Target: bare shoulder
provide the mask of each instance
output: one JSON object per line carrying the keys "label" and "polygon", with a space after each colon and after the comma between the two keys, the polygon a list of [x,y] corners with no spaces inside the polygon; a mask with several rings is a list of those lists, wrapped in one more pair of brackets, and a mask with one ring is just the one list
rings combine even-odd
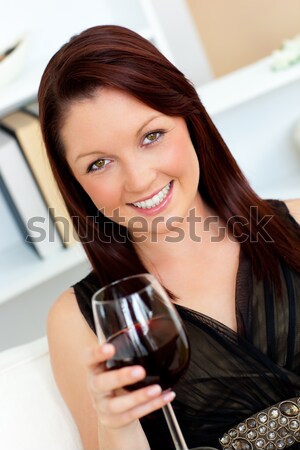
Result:
{"label": "bare shoulder", "polygon": [[78,306],[73,289],[69,289],[58,298],[51,308],[48,316],[47,325],[47,331],[51,364],[56,383],[60,391],[74,418],[80,433],[85,448],[97,448],[97,420],[87,387],[87,371],[83,363],[83,355],[86,348],[97,344],[97,338],[93,332],[89,327]]}
{"label": "bare shoulder", "polygon": [[59,345],[65,346],[70,345],[74,346],[73,342],[80,345],[80,347],[95,344],[97,341],[96,337],[92,330],[90,329],[79,308],[73,289],[68,289],[58,298],[49,311],[47,323],[47,332],[50,350],[59,342]]}
{"label": "bare shoulder", "polygon": [[296,221],[300,224],[300,199],[292,199],[290,200],[285,200],[285,202],[289,210],[290,214],[294,217]]}
{"label": "bare shoulder", "polygon": [[75,302],[76,300],[74,292],[72,288],[68,289],[68,290],[61,294],[59,298],[55,301],[50,310],[48,316],[48,320],[47,324],[49,330],[49,325],[51,330],[52,325],[58,320],[62,317],[65,313],[73,311],[73,314],[76,314]]}

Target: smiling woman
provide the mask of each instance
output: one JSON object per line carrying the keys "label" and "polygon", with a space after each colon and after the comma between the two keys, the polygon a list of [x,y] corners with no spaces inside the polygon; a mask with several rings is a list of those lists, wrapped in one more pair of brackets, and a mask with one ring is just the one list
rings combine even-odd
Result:
{"label": "smiling woman", "polygon": [[[104,215],[112,220],[118,216],[118,222],[127,227],[138,214],[146,219],[151,231],[151,219],[162,213],[164,217],[164,224],[170,217],[186,217],[190,208],[195,208],[200,215],[197,194],[199,171],[197,157],[184,119],[180,117],[171,117],[160,114],[124,91],[108,88],[104,88],[95,93],[93,99],[83,101],[71,107],[61,132],[62,139],[68,164],[73,174],[95,205]],[[97,146],[97,152],[90,152]],[[159,230],[163,231],[163,223]]]}
{"label": "smiling woman", "polygon": [[49,313],[48,334],[52,365],[58,386],[75,419],[86,449],[171,450],[173,446],[159,409],[175,398],[172,393],[163,392],[157,384],[128,393],[122,388],[146,377],[144,368],[137,366],[107,371],[105,362],[115,354],[111,345],[98,346],[92,314],[91,296],[102,286],[126,276],[147,272],[155,274],[167,290],[186,327],[191,343],[191,359],[189,369],[175,387],[176,395],[173,405],[190,449],[204,444],[220,448],[281,448],[300,441],[300,434],[291,426],[283,434],[278,422],[271,435],[251,425],[261,410],[269,424],[269,410],[282,412],[282,402],[287,399],[298,418],[300,390],[300,228],[284,202],[262,200],[252,190],[200,101],[193,86],[152,44],[130,30],[115,26],[100,26],[89,29],[74,37],[52,57],[43,75],[39,91],[40,116],[43,134],[51,166],[92,266],[92,272],[58,299]]}

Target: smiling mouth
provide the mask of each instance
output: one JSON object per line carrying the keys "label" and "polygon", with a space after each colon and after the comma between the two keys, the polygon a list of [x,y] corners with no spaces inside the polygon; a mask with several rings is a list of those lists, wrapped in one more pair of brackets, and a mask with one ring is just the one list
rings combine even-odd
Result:
{"label": "smiling mouth", "polygon": [[173,181],[170,181],[164,188],[152,197],[149,199],[139,202],[130,203],[134,206],[141,209],[150,209],[156,206],[158,206],[164,201],[168,194],[170,190]]}

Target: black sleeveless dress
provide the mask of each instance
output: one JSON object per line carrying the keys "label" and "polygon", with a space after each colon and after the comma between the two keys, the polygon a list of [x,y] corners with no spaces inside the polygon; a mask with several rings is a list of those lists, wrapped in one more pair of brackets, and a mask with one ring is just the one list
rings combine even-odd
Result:
{"label": "black sleeveless dress", "polygon": [[[268,284],[257,280],[252,270],[251,264],[241,253],[236,285],[236,313],[238,328],[236,333],[219,322],[205,315],[174,303],[176,308],[184,323],[191,343],[191,358],[188,370],[175,387],[176,397],[172,404],[189,448],[206,445],[221,448],[219,438],[227,431],[255,413],[281,401],[300,396],[300,274],[289,269],[284,263],[280,263],[282,290],[280,298]],[[162,412],[158,410],[140,420],[152,450],[170,450],[174,449]],[[95,331],[91,307],[91,296],[100,287],[92,273],[74,286],[75,294],[81,311],[91,328]],[[288,221],[294,221],[283,202],[273,201],[280,214],[284,213]],[[290,449],[300,448],[300,444],[294,443]]]}

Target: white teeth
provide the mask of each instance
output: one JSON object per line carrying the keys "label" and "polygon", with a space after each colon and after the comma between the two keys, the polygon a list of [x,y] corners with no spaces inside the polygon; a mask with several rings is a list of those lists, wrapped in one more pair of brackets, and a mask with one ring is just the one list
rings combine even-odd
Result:
{"label": "white teeth", "polygon": [[160,201],[159,195],[155,195],[153,198],[153,200],[155,203],[155,205],[158,205],[159,204],[161,200]]}
{"label": "white teeth", "polygon": [[171,186],[171,182],[158,193],[151,198],[141,202],[139,202],[131,203],[135,206],[142,209],[149,209],[160,204],[165,198],[167,195],[169,191]]}

